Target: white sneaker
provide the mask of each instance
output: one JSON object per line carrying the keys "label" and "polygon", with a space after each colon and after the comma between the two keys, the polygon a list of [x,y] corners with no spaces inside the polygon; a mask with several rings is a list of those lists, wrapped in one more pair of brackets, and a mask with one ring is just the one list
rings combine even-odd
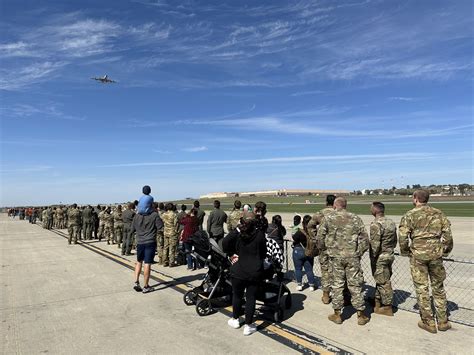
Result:
{"label": "white sneaker", "polygon": [[235,329],[239,329],[241,325],[239,319],[230,318],[228,321],[228,325],[233,328]]}
{"label": "white sneaker", "polygon": [[297,291],[302,291],[303,290],[303,286],[301,285],[297,285],[296,290]]}
{"label": "white sneaker", "polygon": [[309,291],[315,291],[315,287],[314,286],[310,286],[309,289]]}
{"label": "white sneaker", "polygon": [[249,325],[244,325],[243,334],[245,336],[251,335],[257,331],[257,326],[253,323]]}

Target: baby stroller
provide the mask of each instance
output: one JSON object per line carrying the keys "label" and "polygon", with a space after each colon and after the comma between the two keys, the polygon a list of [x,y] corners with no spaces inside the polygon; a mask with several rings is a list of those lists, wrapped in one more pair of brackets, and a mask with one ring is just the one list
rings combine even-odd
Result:
{"label": "baby stroller", "polygon": [[223,252],[215,240],[209,238],[206,232],[200,230],[190,237],[190,241],[193,246],[192,256],[195,258],[197,263],[207,265],[208,271],[201,284],[184,294],[183,298],[185,305],[196,305],[196,312],[201,316],[209,315],[215,311],[215,308],[225,307],[231,304],[232,296],[232,285],[230,279],[229,269],[231,264],[227,257]]}
{"label": "baby stroller", "polygon": [[292,305],[292,301],[291,292],[284,283],[284,274],[282,271],[282,266],[274,261],[267,264],[265,271],[265,279],[257,292],[257,305],[261,305],[263,310],[268,310],[272,313],[274,322],[280,323],[284,318],[284,309],[290,309]]}
{"label": "baby stroller", "polygon": [[[197,259],[205,262],[209,270],[200,286],[186,292],[183,298],[185,305],[196,305],[196,312],[201,316],[205,316],[214,312],[216,308],[225,307],[231,304],[232,298],[232,287],[229,268],[230,270],[231,263],[229,259],[215,240],[209,238],[205,232],[198,232],[190,238],[194,248],[193,255]],[[291,292],[283,282],[283,274],[281,270],[281,266],[274,262],[265,270],[266,280],[262,282],[257,293],[257,300],[262,307],[273,312],[273,320],[280,323],[284,317],[284,309],[290,309],[292,304]]]}

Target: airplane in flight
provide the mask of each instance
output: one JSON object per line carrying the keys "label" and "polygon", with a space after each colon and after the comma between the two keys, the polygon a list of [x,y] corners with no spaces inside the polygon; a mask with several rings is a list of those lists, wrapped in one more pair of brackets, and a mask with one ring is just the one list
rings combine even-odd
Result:
{"label": "airplane in flight", "polygon": [[111,83],[115,83],[117,82],[113,80],[108,77],[108,75],[105,75],[101,77],[94,77],[90,79],[94,80],[99,81],[104,84]]}

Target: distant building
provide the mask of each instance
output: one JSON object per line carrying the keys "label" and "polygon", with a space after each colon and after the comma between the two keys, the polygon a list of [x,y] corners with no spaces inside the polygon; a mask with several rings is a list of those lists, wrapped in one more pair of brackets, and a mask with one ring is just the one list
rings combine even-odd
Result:
{"label": "distant building", "polygon": [[221,192],[211,193],[204,195],[200,196],[201,199],[225,198],[226,197],[251,197],[256,196],[261,197],[270,196],[315,196],[331,194],[340,195],[349,195],[351,191],[347,190],[324,190],[302,189],[279,189],[277,190],[264,190],[260,191],[240,192]]}

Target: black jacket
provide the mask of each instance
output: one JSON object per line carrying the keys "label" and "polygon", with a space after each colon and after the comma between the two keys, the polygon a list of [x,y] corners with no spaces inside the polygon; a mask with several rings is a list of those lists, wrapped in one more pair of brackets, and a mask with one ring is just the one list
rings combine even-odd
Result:
{"label": "black jacket", "polygon": [[222,243],[223,251],[229,255],[238,255],[238,261],[230,267],[231,276],[238,279],[252,281],[256,281],[261,279],[263,275],[263,263],[267,253],[267,250],[265,234],[261,231],[257,230],[249,235],[241,234],[238,229],[232,231],[224,238]]}

